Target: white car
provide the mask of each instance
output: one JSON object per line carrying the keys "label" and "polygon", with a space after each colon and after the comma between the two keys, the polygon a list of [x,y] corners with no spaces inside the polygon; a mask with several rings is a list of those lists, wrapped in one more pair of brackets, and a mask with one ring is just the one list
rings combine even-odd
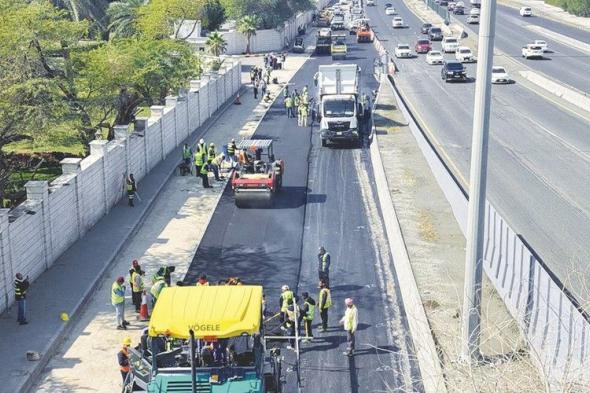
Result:
{"label": "white car", "polygon": [[540,46],[533,44],[528,44],[522,48],[522,56],[526,59],[535,58],[542,59],[543,57],[543,50]]}
{"label": "white car", "polygon": [[367,0],[366,5],[369,6],[374,6],[376,5],[374,0]]}
{"label": "white car", "polygon": [[479,15],[468,15],[466,21],[469,24],[479,24],[480,18],[479,20]]}
{"label": "white car", "polygon": [[471,8],[469,12],[469,15],[475,15],[479,16],[480,14],[480,9],[478,8]]}
{"label": "white car", "polygon": [[443,64],[444,59],[443,54],[439,51],[432,51],[432,50],[426,54],[426,62],[431,65],[439,64]]}
{"label": "white car", "polygon": [[533,15],[531,7],[521,7],[519,12],[521,17],[529,17]]}
{"label": "white car", "polygon": [[461,62],[474,62],[477,60],[476,59],[471,50],[471,49],[465,46],[461,46],[456,50],[455,55],[456,60],[460,61]]}
{"label": "white car", "polygon": [[542,40],[535,40],[534,39],[533,44],[542,48],[544,52],[548,52],[548,45],[546,41]]}
{"label": "white car", "polygon": [[413,54],[411,50],[410,45],[406,44],[398,44],[395,49],[394,52],[396,57],[399,58],[409,58],[413,57]]}
{"label": "white car", "polygon": [[493,66],[492,69],[491,79],[491,83],[496,84],[505,84],[512,83],[512,81],[509,75],[505,69],[504,67],[498,66]]}
{"label": "white car", "polygon": [[395,8],[393,7],[387,7],[385,10],[385,14],[388,15],[395,15],[396,13]]}
{"label": "white car", "polygon": [[402,18],[400,17],[394,17],[392,21],[392,27],[395,28],[402,28],[404,27],[404,23]]}
{"label": "white car", "polygon": [[458,41],[458,39],[454,37],[445,37],[442,42],[442,49],[444,53],[454,53],[458,47],[459,46]]}

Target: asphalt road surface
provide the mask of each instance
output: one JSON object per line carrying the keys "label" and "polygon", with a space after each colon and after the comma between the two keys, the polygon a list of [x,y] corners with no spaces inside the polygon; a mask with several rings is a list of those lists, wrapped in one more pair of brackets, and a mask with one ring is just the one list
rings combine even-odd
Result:
{"label": "asphalt road surface", "polygon": [[[538,70],[551,77],[587,93],[590,93],[590,54],[574,47],[562,44],[542,34],[527,28],[527,26],[539,26],[556,33],[562,34],[587,44],[590,40],[590,32],[579,29],[539,17],[521,17],[518,10],[513,8],[499,5],[497,9],[495,47],[501,50],[508,55],[521,61],[533,70]],[[532,42],[536,39],[546,40],[550,52],[545,54],[544,58],[539,60],[535,59],[526,60],[521,57],[521,47]],[[467,15],[456,15],[454,17],[466,23]],[[472,30],[478,33],[479,25],[469,25]]]}
{"label": "asphalt road surface", "polygon": [[[268,307],[277,310],[280,287],[285,283],[299,292],[309,291],[317,301],[317,247],[324,244],[332,256],[331,281],[333,300],[329,333],[317,333],[314,342],[302,345],[301,364],[302,392],[372,392],[421,390],[419,373],[415,364],[400,302],[395,275],[387,248],[379,214],[375,207],[372,185],[372,169],[365,149],[348,146],[322,148],[317,129],[297,127],[296,119],[287,119],[281,97],[268,112],[254,137],[274,139],[275,156],[285,160],[284,188],[272,209],[239,209],[234,206],[231,190],[227,189],[218,206],[197,251],[185,281],[194,283],[200,273],[206,273],[211,282],[237,275],[246,283],[259,283],[264,286]],[[353,296],[359,310],[358,354],[353,358],[345,357],[345,335],[337,323],[344,311],[343,299]],[[369,92],[378,86],[372,75],[372,63],[376,54],[371,44],[356,44],[349,38],[349,59],[344,62],[361,64],[363,91]],[[306,83],[313,93],[313,78],[319,64],[332,64],[331,57],[311,57],[294,77],[291,88],[301,89]],[[297,392],[293,351],[286,350],[286,375],[285,392]]]}
{"label": "asphalt road surface", "polygon": [[[488,198],[517,233],[522,234],[556,274],[581,300],[590,298],[585,282],[590,278],[587,262],[590,255],[587,245],[590,241],[590,183],[585,180],[590,169],[590,140],[587,136],[590,122],[561,108],[523,87],[517,84],[494,86],[492,92],[492,106],[488,182]],[[469,169],[474,93],[475,83],[444,83],[439,75],[441,67],[428,65],[422,54],[413,59],[395,60],[400,70],[395,79],[413,108],[435,137],[439,146],[451,159],[454,172],[465,181],[469,175]],[[407,43],[412,46],[421,35],[419,29],[422,23],[401,1],[395,1],[394,5],[410,28],[394,31],[391,27],[391,16],[385,16],[382,7],[368,7],[367,12],[380,37],[385,37],[384,46],[392,53],[396,43]],[[475,65],[467,65],[468,76],[475,77]],[[440,50],[440,43],[435,43],[434,47]],[[454,58],[449,53],[446,58]]]}

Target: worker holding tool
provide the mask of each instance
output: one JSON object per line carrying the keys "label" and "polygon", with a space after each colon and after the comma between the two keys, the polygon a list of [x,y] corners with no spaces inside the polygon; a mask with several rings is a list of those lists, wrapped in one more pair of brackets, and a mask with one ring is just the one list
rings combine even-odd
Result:
{"label": "worker holding tool", "polygon": [[125,320],[124,316],[125,302],[125,293],[126,289],[124,283],[124,277],[120,276],[112,285],[111,292],[111,300],[112,304],[115,308],[116,312],[117,325],[117,329],[122,330],[126,330],[129,323]]}
{"label": "worker holding tool", "polygon": [[279,299],[281,314],[281,322],[285,322],[286,320],[286,315],[288,308],[288,301],[294,299],[294,293],[290,290],[288,285],[283,285],[282,287],[282,291]]}
{"label": "worker holding tool", "polygon": [[121,350],[117,353],[118,362],[123,381],[123,384],[125,384],[128,375],[130,371],[129,352],[128,350],[132,343],[131,338],[125,337],[123,341],[123,345]]}
{"label": "worker holding tool", "polygon": [[320,288],[318,299],[318,305],[320,312],[320,317],[322,322],[321,325],[321,331],[326,333],[328,326],[328,311],[332,304],[331,293],[329,288],[324,280],[320,280],[319,286]]}
{"label": "worker holding tool", "polygon": [[319,247],[318,260],[318,272],[319,280],[325,281],[327,287],[330,287],[329,280],[329,271],[331,263],[331,258],[329,253],[325,250],[324,246]]}
{"label": "worker holding tool", "polygon": [[352,298],[346,298],[345,301],[346,309],[345,313],[340,322],[344,327],[344,329],[347,333],[347,350],[343,353],[349,356],[353,356],[355,348],[355,334],[357,329],[358,321],[358,314],[356,306],[355,306]]}
{"label": "worker holding tool", "polygon": [[214,174],[214,177],[216,181],[220,181],[219,174],[219,167],[215,167],[214,164],[217,154],[215,149],[215,145],[214,143],[210,143],[207,155],[207,162],[209,166],[209,170],[210,168]]}
{"label": "worker holding tool", "polygon": [[303,322],[304,327],[305,331],[305,340],[306,342],[313,339],[312,323],[315,315],[315,309],[316,303],[314,299],[310,297],[308,292],[303,292],[302,294],[303,304],[301,308],[300,318]]}

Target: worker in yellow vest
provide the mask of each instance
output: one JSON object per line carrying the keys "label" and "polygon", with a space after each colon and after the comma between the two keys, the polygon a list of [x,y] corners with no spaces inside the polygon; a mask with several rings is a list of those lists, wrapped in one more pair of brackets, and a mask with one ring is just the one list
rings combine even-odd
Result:
{"label": "worker in yellow vest", "polygon": [[355,348],[355,334],[357,329],[358,323],[358,314],[356,306],[355,306],[352,298],[345,299],[346,310],[344,315],[340,321],[341,325],[342,323],[347,334],[347,350],[343,353],[349,356],[353,356]]}
{"label": "worker in yellow vest", "polygon": [[301,313],[301,319],[303,323],[305,331],[305,342],[313,339],[312,323],[315,316],[315,311],[316,303],[314,299],[309,296],[308,292],[303,292],[302,295],[303,300],[303,304],[300,311]]}
{"label": "worker in yellow vest", "polygon": [[144,286],[143,277],[144,273],[139,266],[130,270],[131,277],[132,299],[136,312],[139,313],[140,311],[142,300],[142,295],[144,291]]}
{"label": "worker in yellow vest", "polygon": [[290,290],[288,285],[283,285],[282,287],[282,291],[279,299],[281,316],[281,322],[285,322],[286,318],[286,314],[289,307],[288,306],[288,301],[294,299],[294,293]]}
{"label": "worker in yellow vest", "polygon": [[318,297],[318,307],[320,312],[321,324],[321,331],[326,333],[328,326],[328,310],[332,305],[331,292],[327,284],[324,280],[320,280],[319,285],[320,289]]}
{"label": "worker in yellow vest", "polygon": [[194,154],[194,158],[195,172],[197,177],[201,177],[201,169],[205,162],[206,153],[200,149],[197,149],[195,153]]}
{"label": "worker in yellow vest", "polygon": [[112,285],[111,290],[111,304],[115,307],[116,313],[117,325],[117,329],[122,330],[126,330],[129,323],[125,320],[124,316],[125,302],[125,293],[126,289],[124,284],[125,280],[121,275]]}
{"label": "worker in yellow vest", "polygon": [[150,289],[150,293],[152,298],[152,307],[154,307],[156,302],[160,295],[163,288],[167,287],[164,277],[160,276],[157,276]]}

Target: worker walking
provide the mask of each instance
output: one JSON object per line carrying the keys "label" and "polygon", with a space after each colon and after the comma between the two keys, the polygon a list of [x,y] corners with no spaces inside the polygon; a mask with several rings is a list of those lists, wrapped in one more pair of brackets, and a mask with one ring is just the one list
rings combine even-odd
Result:
{"label": "worker walking", "polygon": [[123,340],[123,344],[122,349],[118,352],[117,357],[119,366],[123,381],[124,385],[127,380],[127,378],[130,371],[129,352],[129,348],[131,345],[131,338],[125,337]]}
{"label": "worker walking", "polygon": [[126,187],[128,199],[128,204],[130,207],[134,207],[134,200],[135,194],[137,191],[136,181],[135,180],[133,174],[129,174],[129,175],[126,180]]}
{"label": "worker walking", "polygon": [[15,296],[15,300],[17,304],[17,322],[21,325],[29,324],[26,319],[26,294],[30,285],[28,277],[24,278],[20,272],[15,275],[14,286]]}
{"label": "worker walking", "polygon": [[131,278],[131,282],[130,282],[132,290],[132,301],[135,307],[136,312],[139,313],[140,311],[142,300],[142,295],[144,291],[144,286],[143,277],[142,277],[144,273],[141,269],[139,265],[138,265],[130,270]]}
{"label": "worker walking", "polygon": [[154,307],[161,292],[163,288],[167,287],[166,281],[165,280],[163,276],[157,276],[155,280],[153,281],[152,286],[150,289],[150,293],[152,298],[152,307]]}
{"label": "worker walking", "polygon": [[344,327],[344,329],[347,333],[347,349],[345,353],[348,356],[353,356],[355,348],[355,334],[357,329],[358,321],[358,314],[356,306],[355,306],[352,298],[346,298],[345,301],[346,309],[345,313],[340,322]]}
{"label": "worker walking", "polygon": [[328,310],[332,305],[331,292],[327,284],[324,280],[320,280],[319,285],[320,289],[318,297],[318,306],[320,311],[321,325],[321,331],[326,333],[328,326]]}
{"label": "worker walking", "polygon": [[331,259],[330,255],[322,245],[319,249],[318,258],[318,276],[320,281],[324,281],[327,287],[330,287],[329,275],[329,271],[331,263]]}
{"label": "worker walking", "polygon": [[303,321],[305,332],[306,342],[313,338],[312,323],[315,315],[315,311],[316,303],[314,299],[310,297],[308,292],[303,292],[302,295],[303,301],[303,305],[301,309],[301,320]]}
{"label": "worker walking", "polygon": [[293,98],[289,96],[288,95],[285,99],[285,105],[286,109],[287,117],[290,118],[294,117],[293,112]]}
{"label": "worker walking", "polygon": [[115,307],[117,324],[117,329],[122,330],[126,330],[129,323],[125,319],[124,315],[125,307],[125,294],[126,288],[124,284],[124,277],[120,276],[112,285],[111,292],[111,301],[113,306]]}
{"label": "worker walking", "polygon": [[286,320],[286,315],[288,308],[288,301],[294,299],[294,293],[290,290],[288,285],[283,285],[281,289],[282,289],[282,291],[279,300],[281,315],[281,322],[285,322]]}

